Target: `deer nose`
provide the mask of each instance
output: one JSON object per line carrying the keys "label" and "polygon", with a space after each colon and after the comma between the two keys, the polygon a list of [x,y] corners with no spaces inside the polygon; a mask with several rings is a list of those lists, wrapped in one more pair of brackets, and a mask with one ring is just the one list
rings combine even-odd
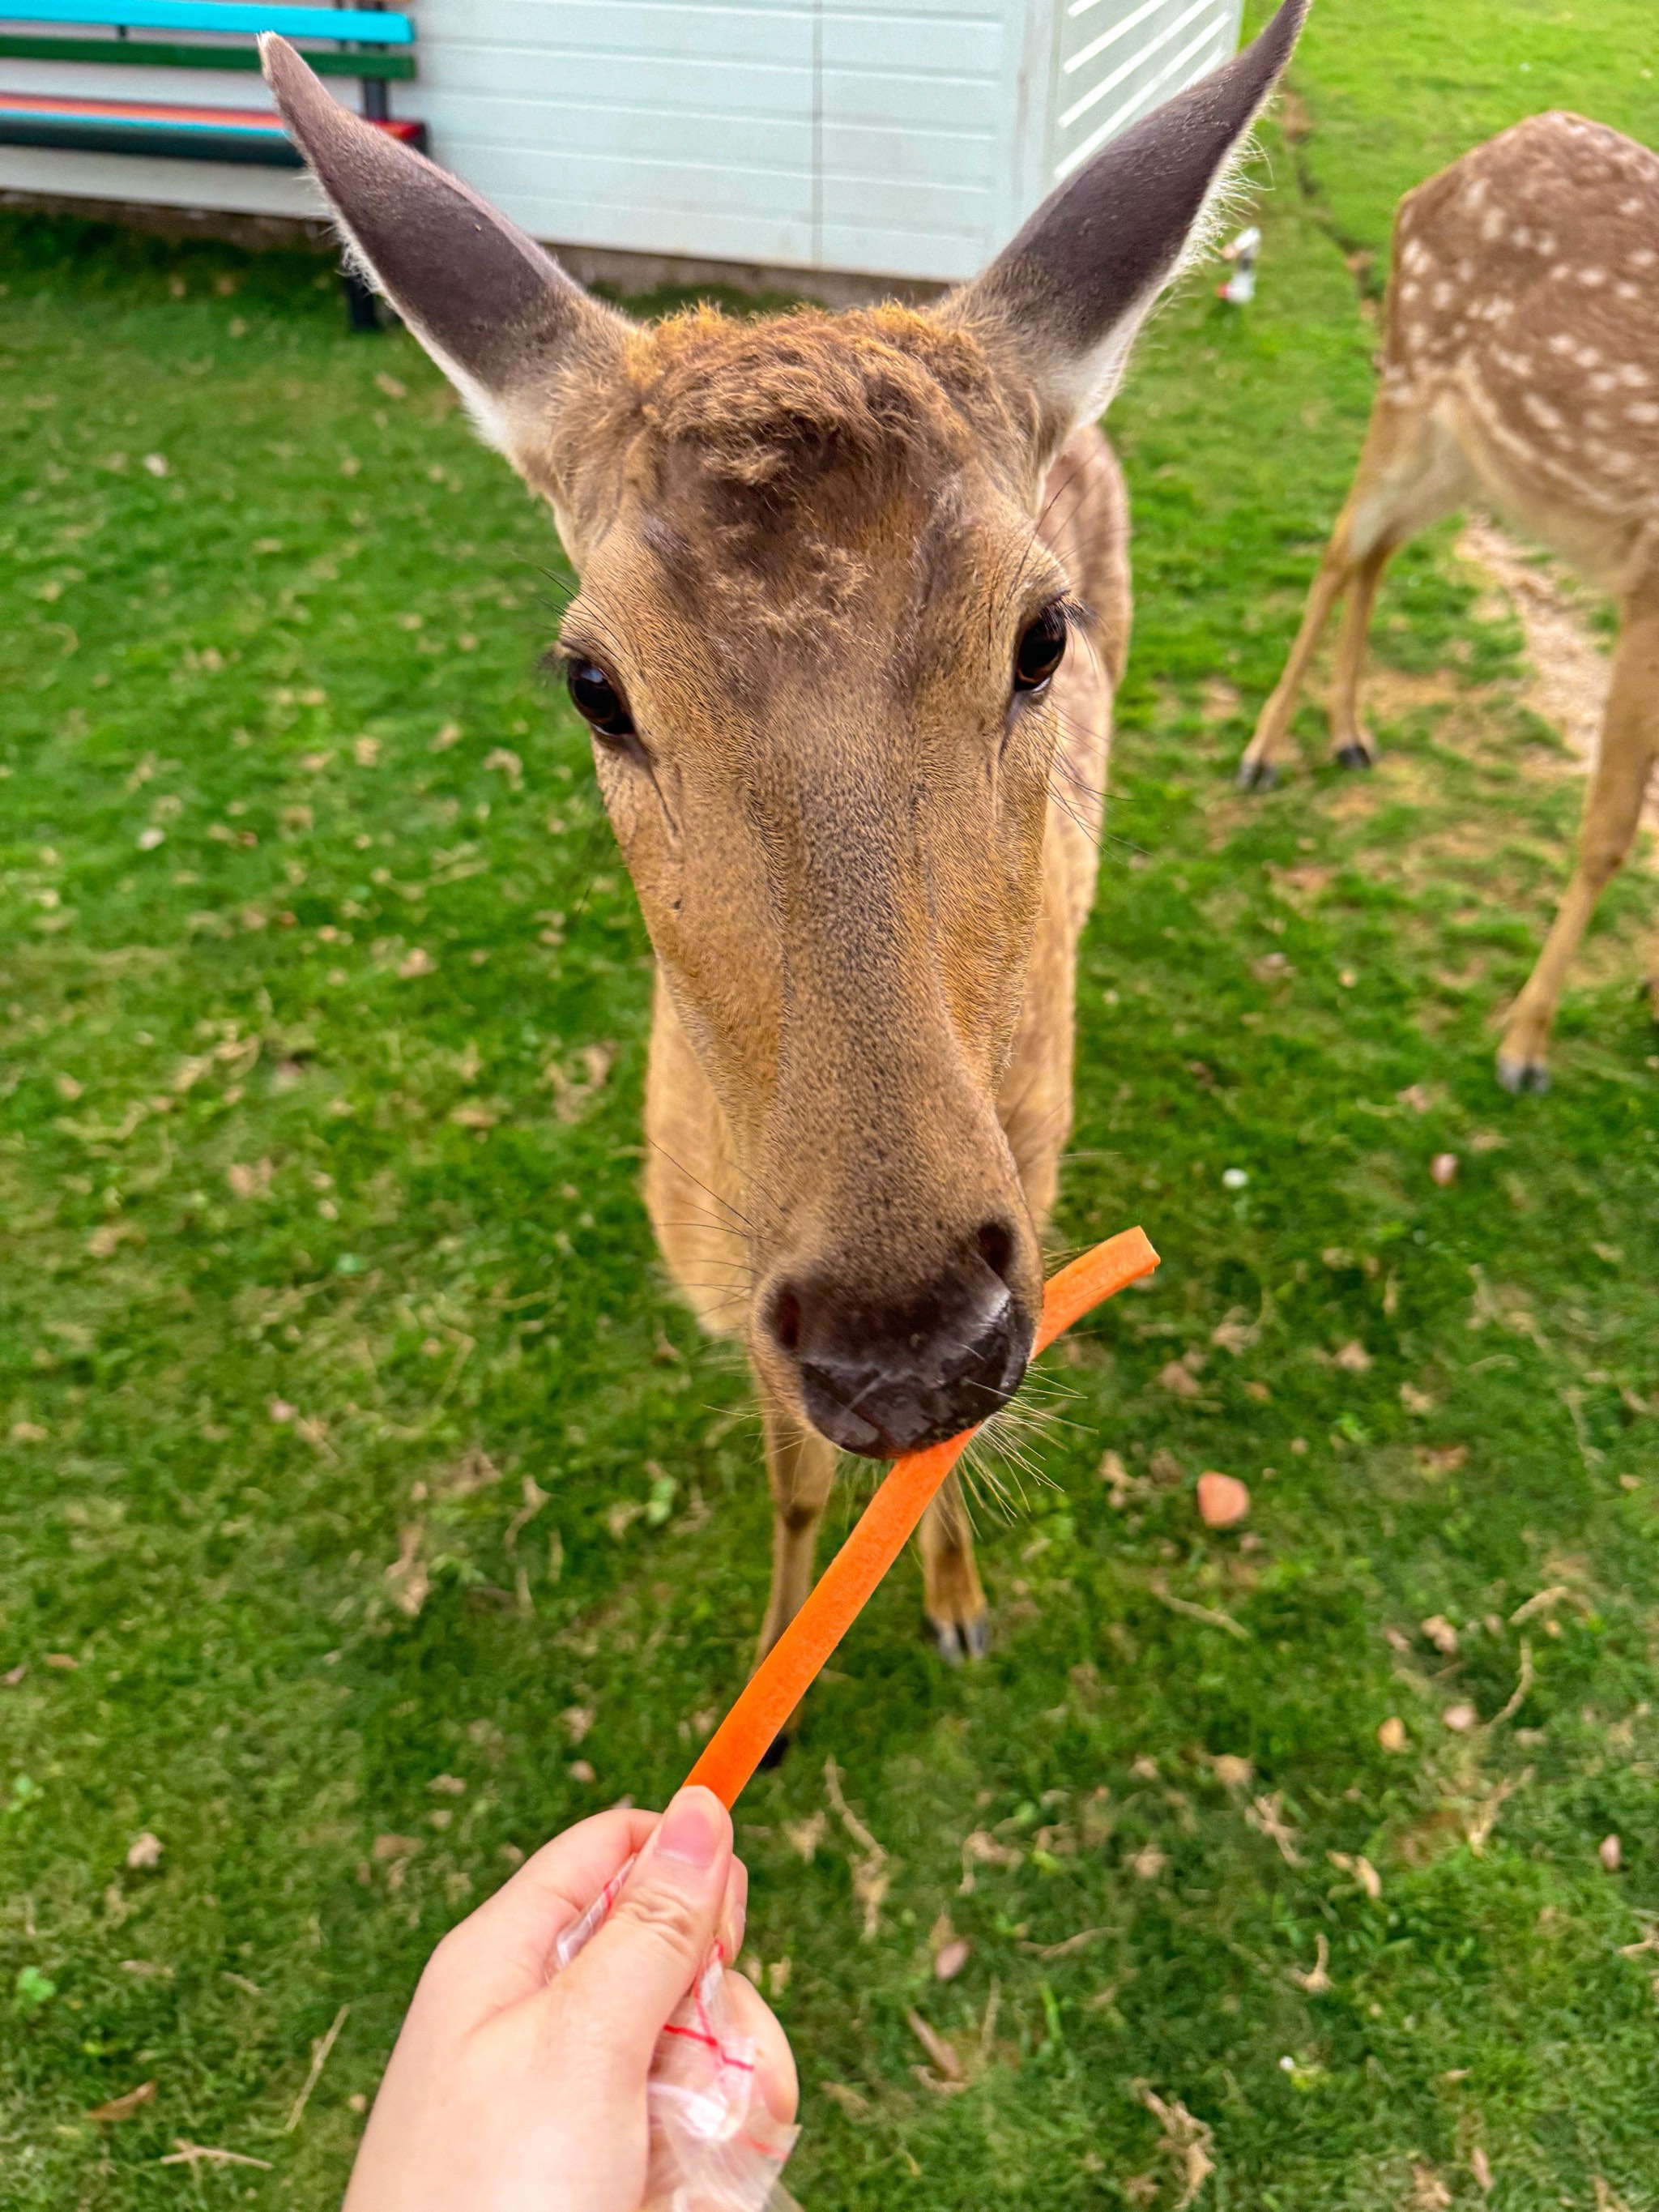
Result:
{"label": "deer nose", "polygon": [[799,1273],[776,1285],[763,1309],[769,1334],[793,1365],[805,1413],[819,1431],[842,1449],[872,1458],[891,1458],[954,1436],[999,1410],[1012,1395],[1026,1370],[1035,1332],[1034,1319],[1000,1272],[1015,1247],[1012,1236],[1001,1224],[982,1228],[964,1253],[921,1293],[888,1304],[851,1293],[830,1273]]}

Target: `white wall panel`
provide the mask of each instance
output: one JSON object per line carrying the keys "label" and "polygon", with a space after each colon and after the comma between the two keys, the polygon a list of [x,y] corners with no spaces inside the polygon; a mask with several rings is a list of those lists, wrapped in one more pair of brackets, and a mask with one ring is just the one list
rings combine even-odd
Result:
{"label": "white wall panel", "polygon": [[[1241,5],[1235,0],[414,0],[420,80],[390,87],[392,112],[428,122],[434,154],[532,232],[552,241],[642,253],[949,280],[972,273],[1105,126],[1121,127],[1231,49]],[[316,199],[302,177],[253,168],[0,147],[0,186],[283,214],[315,212]],[[264,106],[263,88],[252,76],[0,61],[0,83],[21,88],[235,106]],[[336,97],[356,104],[350,80],[331,81]]]}
{"label": "white wall panel", "polygon": [[107,202],[169,207],[203,208],[313,220],[325,219],[328,213],[309,178],[300,171],[4,145],[0,144],[0,189]]}
{"label": "white wall panel", "polygon": [[563,112],[574,107],[633,108],[646,113],[686,110],[743,123],[756,116],[810,121],[812,111],[810,74],[781,67],[550,52],[451,48],[428,58],[422,84],[394,87],[394,112],[423,116],[436,133],[458,97],[536,100]]}

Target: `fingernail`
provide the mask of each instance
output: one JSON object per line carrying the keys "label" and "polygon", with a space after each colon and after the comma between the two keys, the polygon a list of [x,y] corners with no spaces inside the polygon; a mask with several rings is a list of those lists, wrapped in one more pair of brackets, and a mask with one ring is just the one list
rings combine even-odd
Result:
{"label": "fingernail", "polygon": [[657,1831],[655,1849],[658,1855],[702,1872],[713,1866],[725,1842],[727,1820],[719,1802],[708,1790],[698,1787],[682,1790],[672,1801]]}

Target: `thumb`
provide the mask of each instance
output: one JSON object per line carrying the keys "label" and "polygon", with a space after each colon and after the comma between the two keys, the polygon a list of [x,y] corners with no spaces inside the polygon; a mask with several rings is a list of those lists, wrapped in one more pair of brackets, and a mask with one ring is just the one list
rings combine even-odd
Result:
{"label": "thumb", "polygon": [[724,1902],[732,1861],[732,1830],[730,1814],[711,1791],[701,1787],[681,1790],[642,1850],[606,1923],[555,1984],[561,1999],[573,2006],[593,2050],[644,2072],[665,2022],[694,1981],[714,1939]]}

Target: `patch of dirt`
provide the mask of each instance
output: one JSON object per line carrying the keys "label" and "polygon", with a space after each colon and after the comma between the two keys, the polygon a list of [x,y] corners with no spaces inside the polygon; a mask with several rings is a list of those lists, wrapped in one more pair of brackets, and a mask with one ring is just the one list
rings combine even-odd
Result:
{"label": "patch of dirt", "polygon": [[1206,684],[1200,708],[1200,717],[1206,725],[1215,725],[1237,717],[1242,712],[1242,696],[1236,686],[1218,678],[1212,678]]}
{"label": "patch of dirt", "polygon": [[1338,787],[1325,803],[1323,811],[1331,818],[1340,821],[1364,819],[1374,811],[1377,803],[1375,792],[1369,781],[1356,780]]}
{"label": "patch of dirt", "polygon": [[1446,672],[1413,673],[1391,667],[1372,655],[1368,664],[1363,684],[1364,705],[1380,720],[1396,720],[1407,714],[1431,707],[1443,706],[1468,700],[1471,693]]}
{"label": "patch of dirt", "polygon": [[[1367,779],[1375,784],[1380,795],[1395,804],[1406,804],[1420,807],[1443,806],[1448,803],[1444,775],[1438,763],[1386,748]],[[1454,741],[1452,717],[1448,715],[1437,730],[1437,738],[1449,746]],[[1473,721],[1458,725],[1458,730],[1475,730],[1479,726]],[[1460,745],[1459,750],[1468,750],[1468,745]]]}
{"label": "patch of dirt", "polygon": [[[1537,564],[1501,529],[1487,520],[1471,516],[1456,541],[1459,556],[1486,576],[1508,599],[1523,630],[1531,673],[1522,696],[1524,704],[1559,732],[1584,774],[1595,766],[1610,683],[1610,659],[1585,620],[1583,593],[1552,565]],[[1655,777],[1644,811],[1644,827],[1659,835],[1659,777]]]}
{"label": "patch of dirt", "polygon": [[1534,563],[1507,533],[1484,518],[1471,517],[1457,538],[1458,556],[1487,576],[1510,602],[1523,629],[1533,674],[1523,695],[1524,703],[1558,730],[1586,768],[1594,762],[1609,686],[1609,659],[1589,629],[1570,587],[1546,567]]}

